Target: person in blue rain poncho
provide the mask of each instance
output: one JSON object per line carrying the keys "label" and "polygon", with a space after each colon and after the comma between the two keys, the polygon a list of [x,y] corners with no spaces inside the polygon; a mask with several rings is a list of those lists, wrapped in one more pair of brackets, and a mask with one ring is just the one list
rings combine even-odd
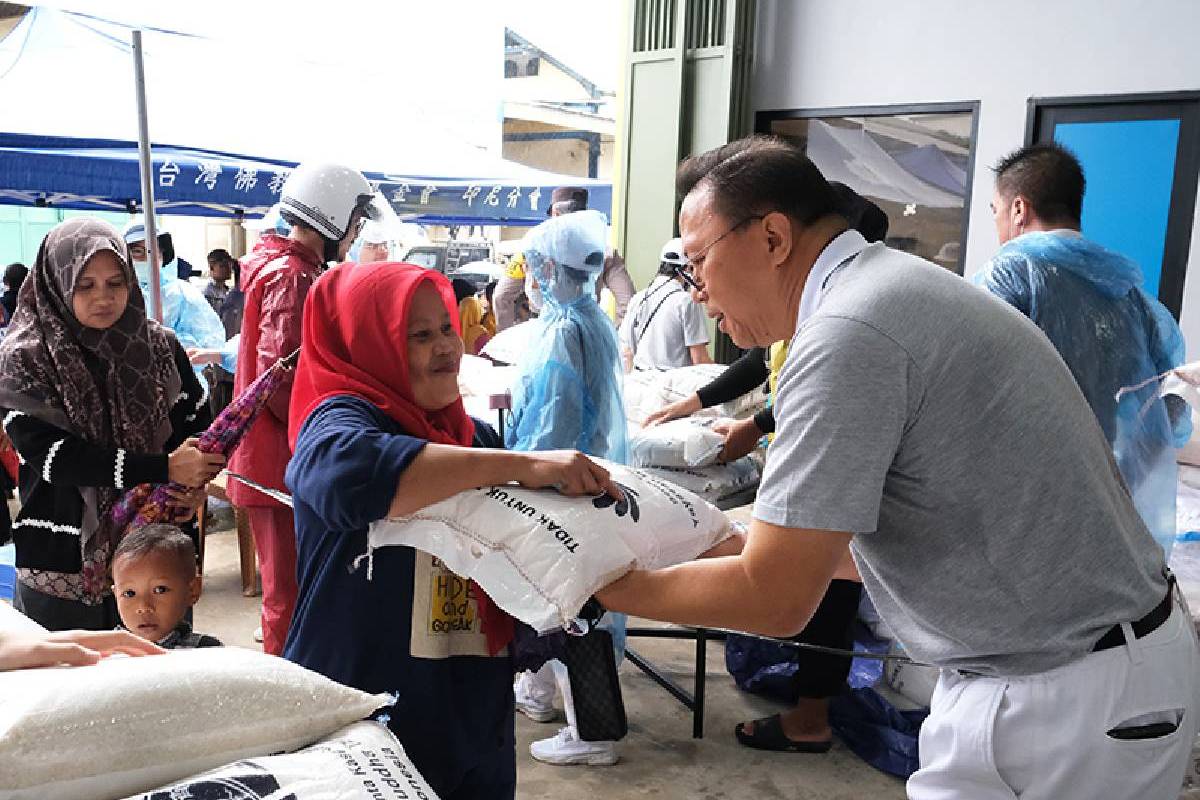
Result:
{"label": "person in blue rain poncho", "polygon": [[[200,289],[178,278],[175,253],[162,252],[163,262],[160,269],[160,290],[162,306],[162,324],[171,329],[185,350],[199,349],[214,350],[222,348],[226,341],[225,331],[220,318],[211,306]],[[139,285],[149,308],[150,288],[150,265],[146,244],[145,224],[137,220],[126,227],[123,236],[129,250]],[[197,365],[197,374],[204,369]]]}
{"label": "person in blue rain poncho", "polygon": [[587,454],[619,462],[627,460],[627,435],[621,391],[619,351],[614,327],[595,299],[593,285],[603,265],[606,228],[605,216],[597,211],[582,211],[554,218],[532,230],[523,244],[527,270],[537,279],[544,299],[537,332],[530,339],[536,344],[523,358],[513,400],[513,421],[506,438],[509,449],[524,450],[577,449]]}
{"label": "person in blue rain poncho", "polygon": [[1192,431],[1186,407],[1177,398],[1159,399],[1156,380],[1116,398],[1122,388],[1136,386],[1183,363],[1186,348],[1179,326],[1166,308],[1142,288],[1142,273],[1136,262],[1080,235],[1080,223],[1085,180],[1080,163],[1070,151],[1056,144],[1041,144],[1020,149],[998,162],[993,207],[1001,249],[975,277],[977,283],[1030,318],[1053,343],[1074,376],[1113,449],[1116,461],[1145,524],[1169,557],[1175,535],[1176,449],[1186,443]]}
{"label": "person in blue rain poncho", "polygon": [[[522,244],[527,273],[538,283],[544,302],[530,346],[518,366],[519,376],[513,391],[512,422],[506,433],[506,445],[510,450],[529,451],[572,449],[622,464],[628,459],[627,429],[621,390],[621,370],[617,338],[613,323],[596,301],[595,283],[604,266],[607,224],[602,212],[583,210],[554,217],[531,230]],[[563,695],[568,724],[556,736],[531,744],[532,757],[551,764],[613,765],[617,759],[614,741],[582,741],[579,736],[566,668],[560,662],[551,662],[538,673],[522,673],[515,686],[517,709],[536,721],[547,722],[553,719],[554,679]],[[617,654],[623,653],[625,615],[607,615],[600,624],[612,631]]]}

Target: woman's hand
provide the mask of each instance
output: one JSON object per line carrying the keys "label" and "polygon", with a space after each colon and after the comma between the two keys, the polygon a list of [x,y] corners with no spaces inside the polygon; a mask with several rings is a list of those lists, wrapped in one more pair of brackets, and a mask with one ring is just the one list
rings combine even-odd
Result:
{"label": "woman's hand", "polygon": [[186,512],[186,517],[182,521],[188,520],[201,511],[206,500],[207,492],[205,486],[181,491],[169,489],[165,489],[170,499],[168,505],[173,508]]}
{"label": "woman's hand", "polygon": [[523,487],[533,489],[551,487],[568,496],[607,494],[618,500],[623,499],[622,491],[611,479],[607,470],[578,451],[555,451],[520,453],[521,458],[515,480]]}
{"label": "woman's hand", "polygon": [[221,363],[222,354],[221,350],[197,348],[188,348],[186,351],[190,363],[194,366],[198,366],[215,365]]}
{"label": "woman's hand", "polygon": [[166,653],[162,648],[127,631],[75,631],[58,632],[0,632],[0,671],[51,666],[81,666],[95,664],[102,658],[117,653],[133,656],[153,655]]}
{"label": "woman's hand", "polygon": [[747,455],[754,450],[763,434],[756,425],[753,417],[740,420],[725,419],[713,424],[711,429],[724,437],[724,443],[718,458],[719,463],[727,463]]}
{"label": "woman's hand", "polygon": [[670,404],[647,417],[644,427],[648,427],[679,418],[688,416],[701,410],[702,405],[698,394],[693,394],[688,397]]}
{"label": "woman's hand", "polygon": [[224,455],[205,453],[197,448],[198,439],[192,438],[187,440],[168,457],[168,475],[170,480],[190,488],[198,488],[207,483],[224,468],[226,461]]}

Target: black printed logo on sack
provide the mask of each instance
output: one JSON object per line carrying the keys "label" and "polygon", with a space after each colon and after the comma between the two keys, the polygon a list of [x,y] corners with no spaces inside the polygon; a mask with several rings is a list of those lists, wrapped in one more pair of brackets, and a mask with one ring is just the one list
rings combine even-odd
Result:
{"label": "black printed logo on sack", "polygon": [[633,522],[638,522],[640,518],[640,510],[637,500],[638,492],[627,486],[618,482],[613,482],[621,489],[624,499],[618,500],[607,494],[594,498],[592,502],[595,508],[602,509],[613,505],[617,517],[623,517],[628,513]]}
{"label": "black printed logo on sack", "polygon": [[258,765],[248,762],[240,762],[222,770],[222,774],[214,775],[174,787],[165,791],[156,791],[143,795],[143,800],[222,800],[296,800],[296,796],[290,792],[285,796],[277,795],[281,787],[275,776]]}

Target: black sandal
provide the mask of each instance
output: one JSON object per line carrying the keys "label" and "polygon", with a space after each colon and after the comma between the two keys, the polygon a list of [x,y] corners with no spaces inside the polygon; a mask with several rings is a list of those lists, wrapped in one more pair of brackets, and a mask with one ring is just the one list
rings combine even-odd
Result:
{"label": "black sandal", "polygon": [[770,751],[800,753],[824,753],[829,751],[832,745],[832,739],[817,741],[797,741],[789,738],[783,733],[780,714],[770,716],[753,721],[753,733],[747,733],[745,729],[746,723],[738,723],[735,728],[735,735],[740,744],[751,748]]}

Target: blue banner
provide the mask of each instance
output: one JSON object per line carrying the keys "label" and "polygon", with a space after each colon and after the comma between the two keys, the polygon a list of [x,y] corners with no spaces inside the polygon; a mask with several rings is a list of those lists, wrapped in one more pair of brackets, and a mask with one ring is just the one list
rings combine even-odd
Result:
{"label": "blue banner", "polygon": [[[142,204],[137,144],[132,142],[0,133],[0,203],[76,209],[137,212]],[[553,188],[564,183],[582,186],[589,191],[589,206],[611,215],[611,185],[599,181],[555,175],[512,165],[520,177],[409,177],[370,172],[364,175],[382,192],[403,220],[425,223],[454,224],[533,225],[545,220]],[[169,145],[152,146],[155,204],[159,214],[259,217],[276,202],[294,163]]]}

